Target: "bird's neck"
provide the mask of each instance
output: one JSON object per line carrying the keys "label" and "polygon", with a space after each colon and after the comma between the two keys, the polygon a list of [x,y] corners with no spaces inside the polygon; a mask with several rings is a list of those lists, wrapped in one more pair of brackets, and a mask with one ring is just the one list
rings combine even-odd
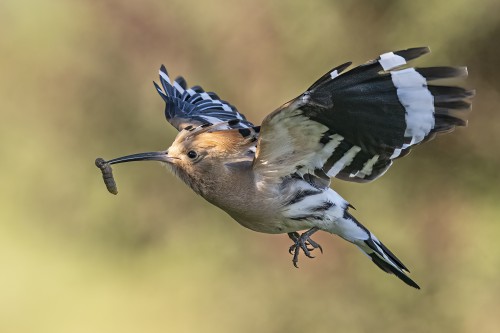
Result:
{"label": "bird's neck", "polygon": [[241,206],[255,198],[255,189],[254,174],[252,170],[252,160],[244,159],[219,164],[218,166],[214,166],[213,172],[209,172],[212,176],[206,176],[202,179],[198,180],[197,187],[193,189],[211,203],[228,212],[241,209]]}

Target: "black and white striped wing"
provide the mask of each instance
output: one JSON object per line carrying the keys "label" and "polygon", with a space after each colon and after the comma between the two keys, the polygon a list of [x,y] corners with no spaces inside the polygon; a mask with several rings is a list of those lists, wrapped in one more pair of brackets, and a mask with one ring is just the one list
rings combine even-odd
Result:
{"label": "black and white striped wing", "polygon": [[238,119],[234,123],[233,128],[246,128],[253,127],[253,124],[246,120],[245,116],[238,112],[236,108],[227,102],[220,99],[214,92],[206,92],[199,86],[188,88],[184,77],[177,77],[172,83],[169,77],[166,68],[162,65],[159,72],[162,89],[159,85],[154,82],[155,87],[160,95],[164,100],[166,104],[165,111],[165,115],[168,121],[175,127],[180,130],[188,126],[198,126],[204,124],[213,124]]}
{"label": "black and white striped wing", "polygon": [[386,53],[375,59],[342,74],[350,63],[336,67],[317,81],[303,94],[269,115],[263,122],[254,165],[255,170],[264,175],[284,176],[296,173],[303,175],[307,174],[326,179],[332,177],[359,182],[371,181],[383,175],[392,164],[393,160],[407,154],[412,146],[432,139],[436,134],[450,132],[457,126],[466,126],[464,111],[470,108],[469,98],[475,93],[460,87],[429,85],[430,81],[468,75],[465,68],[445,67],[417,68],[402,68],[411,60],[429,52],[425,47]]}

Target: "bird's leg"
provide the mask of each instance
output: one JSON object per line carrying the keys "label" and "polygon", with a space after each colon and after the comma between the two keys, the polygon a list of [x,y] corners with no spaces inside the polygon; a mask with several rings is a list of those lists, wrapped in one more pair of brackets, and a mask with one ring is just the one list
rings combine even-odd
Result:
{"label": "bird's leg", "polygon": [[289,253],[293,255],[292,261],[294,266],[298,269],[298,257],[301,249],[303,250],[305,255],[310,258],[315,258],[309,253],[317,248],[323,253],[322,247],[317,243],[310,238],[310,236],[320,229],[316,228],[318,227],[314,227],[299,235],[299,233],[295,232],[287,233],[294,243],[289,249]]}

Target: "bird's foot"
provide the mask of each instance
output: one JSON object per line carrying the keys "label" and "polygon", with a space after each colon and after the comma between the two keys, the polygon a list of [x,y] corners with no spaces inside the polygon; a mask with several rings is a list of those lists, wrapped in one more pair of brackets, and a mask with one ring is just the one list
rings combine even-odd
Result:
{"label": "bird's foot", "polygon": [[288,233],[288,235],[295,243],[289,248],[289,252],[293,257],[292,261],[294,266],[298,269],[298,260],[299,254],[301,249],[308,258],[315,258],[311,255],[311,251],[318,249],[323,253],[322,247],[317,243],[310,238],[310,236],[320,229],[316,228],[318,227],[314,227],[309,230],[301,234],[294,232]]}

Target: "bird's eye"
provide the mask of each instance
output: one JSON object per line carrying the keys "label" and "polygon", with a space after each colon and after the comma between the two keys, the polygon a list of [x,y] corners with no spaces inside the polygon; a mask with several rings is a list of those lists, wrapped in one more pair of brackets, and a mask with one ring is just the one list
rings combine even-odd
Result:
{"label": "bird's eye", "polygon": [[187,155],[190,159],[194,159],[199,155],[194,151],[192,150],[188,152]]}

